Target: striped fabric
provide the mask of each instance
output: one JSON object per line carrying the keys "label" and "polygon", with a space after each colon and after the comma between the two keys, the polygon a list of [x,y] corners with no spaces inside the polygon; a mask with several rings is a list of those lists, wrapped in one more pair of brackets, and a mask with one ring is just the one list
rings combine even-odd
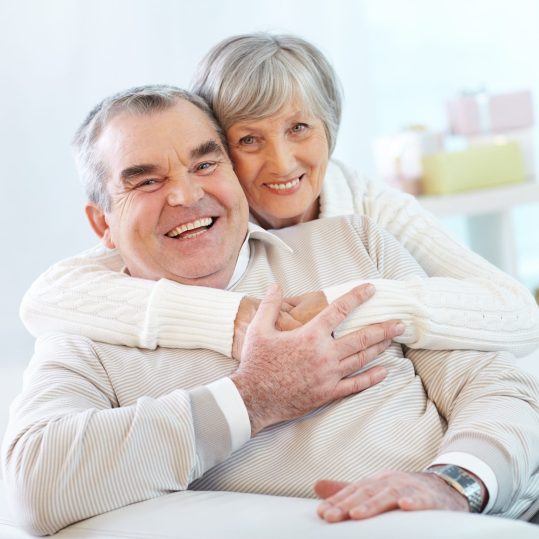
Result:
{"label": "striped fabric", "polygon": [[[405,349],[396,343],[375,361],[386,366],[390,374],[382,383],[355,396],[333,402],[301,418],[266,429],[233,454],[226,453],[231,443],[218,410],[205,401],[203,385],[232,373],[237,365],[232,359],[212,351],[157,348],[153,351],[92,342],[84,337],[52,334],[40,338],[21,394],[13,406],[2,455],[5,476],[17,514],[35,533],[51,533],[73,522],[141,500],[184,489],[225,490],[280,495],[313,497],[313,481],[322,478],[356,480],[381,469],[421,470],[439,454],[455,451],[471,453],[485,461],[496,473],[500,492],[491,512],[516,518],[539,496],[539,389],[536,380],[515,368],[506,353],[442,352]],[[280,282],[286,295],[294,295],[360,277],[369,278],[409,279],[423,276],[418,266],[393,238],[362,217],[350,217],[315,221],[277,233],[295,252],[258,240],[251,241],[251,258],[247,272],[236,289],[261,298],[270,282]],[[205,471],[212,458],[217,464]],[[199,417],[205,417],[202,430]]]}

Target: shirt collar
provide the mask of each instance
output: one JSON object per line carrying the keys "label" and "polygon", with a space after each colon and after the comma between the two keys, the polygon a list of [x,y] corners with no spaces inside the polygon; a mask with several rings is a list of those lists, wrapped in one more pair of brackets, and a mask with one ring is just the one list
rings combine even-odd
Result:
{"label": "shirt collar", "polygon": [[[252,239],[266,242],[276,247],[284,249],[293,254],[293,249],[275,234],[269,231],[264,229],[257,224],[252,222],[248,222],[248,231],[239,253],[234,272],[226,288],[228,290],[234,287],[244,275],[248,265],[250,257],[250,251],[249,240]],[[123,266],[120,271],[128,275],[129,275],[127,266]]]}
{"label": "shirt collar", "polygon": [[250,249],[249,240],[251,239],[266,242],[276,247],[284,249],[291,253],[294,251],[279,237],[270,231],[264,229],[258,225],[252,222],[249,222],[247,235],[241,248],[233,274],[226,288],[230,289],[236,285],[246,272],[250,257]]}

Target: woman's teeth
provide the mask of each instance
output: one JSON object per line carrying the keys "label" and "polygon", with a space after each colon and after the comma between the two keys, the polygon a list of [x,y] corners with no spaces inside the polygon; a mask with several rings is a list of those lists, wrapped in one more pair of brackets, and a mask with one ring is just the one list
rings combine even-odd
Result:
{"label": "woman's teeth", "polygon": [[295,187],[299,184],[300,180],[300,178],[296,178],[296,179],[284,183],[266,184],[270,189],[280,190],[284,190],[291,189]]}
{"label": "woman's teeth", "polygon": [[[208,217],[209,218],[204,218],[195,220],[195,221],[183,224],[173,229],[166,234],[167,237],[173,238],[178,236],[188,231],[201,228],[202,227],[210,227],[213,223],[213,219]],[[193,237],[205,231],[206,230],[198,231],[192,234],[187,234],[183,237]]]}

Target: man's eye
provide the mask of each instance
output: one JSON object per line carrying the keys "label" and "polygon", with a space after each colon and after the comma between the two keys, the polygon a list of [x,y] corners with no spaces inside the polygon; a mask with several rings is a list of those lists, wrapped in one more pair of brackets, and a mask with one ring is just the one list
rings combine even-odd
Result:
{"label": "man's eye", "polygon": [[255,143],[255,137],[248,135],[249,136],[242,137],[239,142],[242,145],[251,145]]}
{"label": "man's eye", "polygon": [[207,173],[211,173],[216,168],[217,164],[216,162],[203,162],[196,165],[195,170],[197,172]]}
{"label": "man's eye", "polygon": [[149,179],[142,181],[135,186],[136,189],[147,191],[152,191],[158,188],[161,182],[159,180],[155,179]]}

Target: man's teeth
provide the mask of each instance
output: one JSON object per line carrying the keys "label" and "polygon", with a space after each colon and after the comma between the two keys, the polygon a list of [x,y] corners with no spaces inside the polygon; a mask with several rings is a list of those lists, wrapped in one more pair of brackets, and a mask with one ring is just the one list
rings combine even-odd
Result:
{"label": "man's teeth", "polygon": [[[166,235],[169,237],[173,238],[178,236],[185,232],[203,227],[209,227],[213,222],[213,218],[206,218],[198,219],[192,222],[186,223],[179,226],[170,231]],[[187,235],[184,237],[193,237],[197,235],[203,231]]]}
{"label": "man's teeth", "polygon": [[285,183],[271,184],[267,184],[268,187],[272,189],[281,190],[291,189],[299,184],[301,178],[297,178],[295,179]]}

